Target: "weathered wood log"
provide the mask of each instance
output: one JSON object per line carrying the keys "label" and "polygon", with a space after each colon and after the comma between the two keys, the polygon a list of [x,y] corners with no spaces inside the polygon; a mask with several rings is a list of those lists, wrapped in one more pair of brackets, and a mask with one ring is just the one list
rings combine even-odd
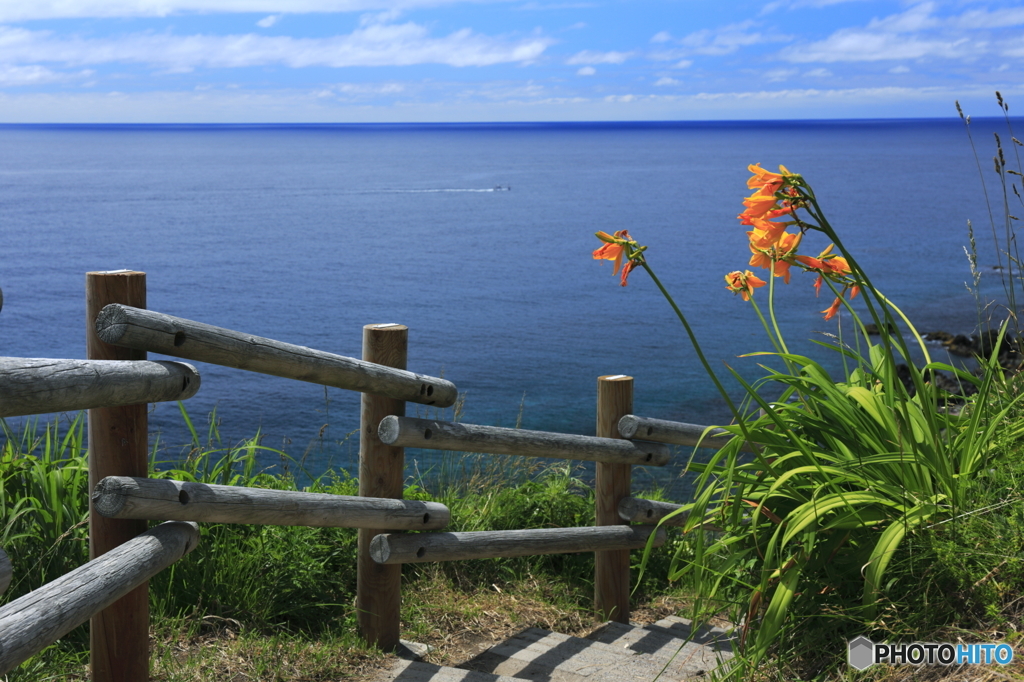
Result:
{"label": "weathered wood log", "polygon": [[40,588],[15,600],[0,608],[0,674],[4,674],[58,639],[192,550],[199,542],[198,525],[189,523],[169,522],[152,529]]}
{"label": "weathered wood log", "polygon": [[[629,552],[624,550],[604,550],[595,552],[594,565],[594,588],[595,608],[603,619],[629,624],[630,610],[630,561]],[[619,439],[617,424],[621,416],[633,412],[633,378],[625,375],[605,375],[597,379],[596,436],[609,439]],[[595,473],[595,526],[616,526],[626,523],[618,516],[618,502],[631,494],[631,467],[627,464],[598,462]],[[630,441],[616,440],[623,443]]]}
{"label": "weathered wood log", "polygon": [[193,521],[205,523],[225,523],[321,527],[373,528],[396,530],[427,530],[444,528],[450,518],[450,510],[441,503],[288,491],[145,478],[109,477],[100,481],[92,495],[93,505],[100,514],[110,518]]}
{"label": "weathered wood log", "polygon": [[638,549],[644,547],[652,531],[658,530],[653,544],[658,547],[666,541],[665,529],[639,526],[606,526],[600,527],[556,528],[501,531],[485,531],[450,533],[382,534],[375,536],[369,552],[375,561],[382,564],[394,564],[526,556],[546,554]]}
{"label": "weathered wood log", "polygon": [[660,466],[666,465],[670,458],[669,448],[659,443],[637,442],[607,438],[458,423],[407,417],[388,416],[381,421],[378,432],[381,440],[385,443],[407,447],[512,455],[531,457],[542,457],[615,463]]}
{"label": "weathered wood log", "polygon": [[[640,498],[627,497],[620,501],[618,508],[618,513],[623,520],[636,523],[651,524],[656,524],[660,522],[662,526],[681,526],[685,525],[689,516],[689,512],[680,513],[670,519],[663,521],[668,515],[682,507],[683,505]],[[704,530],[719,532],[724,531],[720,526],[710,523],[706,523],[697,527]],[[743,519],[741,523],[748,523],[749,519]]]}
{"label": "weathered wood log", "polygon": [[101,311],[96,320],[97,335],[107,343],[204,362],[388,397],[400,400],[444,407],[454,404],[458,394],[455,385],[448,381],[382,365],[213,326],[164,314],[121,305],[111,305]]}
{"label": "weathered wood log", "polygon": [[9,557],[3,549],[0,549],[0,594],[6,591],[10,584],[12,579],[13,571],[12,564]]}
{"label": "weathered wood log", "polygon": [[[92,617],[89,632],[92,682],[147,682],[149,678],[149,599],[148,584],[144,582]],[[103,478],[110,476],[146,477],[148,473],[148,407],[145,403],[108,408],[95,408],[88,410],[87,422],[90,490]],[[107,272],[90,272],[86,274],[86,356],[92,360],[143,361],[147,359],[145,351],[107,345],[97,336],[93,322],[104,306],[115,303],[146,308],[146,276],[144,272],[122,270]],[[106,519],[90,507],[89,518],[90,558],[95,558],[145,532],[149,525],[143,520]]]}
{"label": "weathered wood log", "polygon": [[[618,503],[618,514],[624,521],[648,524],[656,524],[671,513],[681,508],[682,505],[665,502],[653,501],[640,498],[626,497]],[[688,514],[683,512],[663,523],[663,525],[680,526],[685,524]]]}
{"label": "weathered wood log", "polygon": [[[370,547],[380,530],[364,528],[358,531],[356,600],[357,622],[360,635],[368,642],[386,651],[394,651],[400,645],[401,595],[401,565],[379,565],[371,558]],[[364,392],[361,397],[359,455],[359,495],[365,497],[401,499],[404,491],[404,449],[384,443],[378,437],[377,426],[386,415],[405,415],[406,404],[400,399]],[[362,360],[404,370],[407,362],[408,327],[396,324],[378,324],[363,326]]]}
{"label": "weathered wood log", "polygon": [[[719,449],[725,446],[734,436],[720,428],[714,429],[701,439],[702,435],[707,427],[699,425],[641,417],[630,414],[622,417],[618,424],[618,430],[622,437],[629,439],[639,439],[686,446]],[[745,442],[740,450],[755,453],[756,449]]]}
{"label": "weathered wood log", "polygon": [[200,376],[194,367],[185,363],[169,362],[19,358],[1,357],[0,362],[0,417],[6,417],[181,400],[193,397],[200,387]]}

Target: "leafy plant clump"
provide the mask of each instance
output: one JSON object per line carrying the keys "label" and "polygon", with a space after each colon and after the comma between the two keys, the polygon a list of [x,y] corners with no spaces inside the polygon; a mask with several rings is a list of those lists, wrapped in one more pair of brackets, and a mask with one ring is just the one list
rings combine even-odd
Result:
{"label": "leafy plant clump", "polygon": [[[604,244],[593,257],[614,260],[625,285],[629,274],[639,267],[647,271],[677,314],[709,376],[734,414],[734,422],[724,427],[734,438],[706,463],[691,462],[690,470],[699,473],[694,500],[676,513],[687,515],[684,530],[692,540],[681,545],[668,574],[672,580],[685,579],[715,609],[732,602],[739,627],[740,655],[729,676],[750,673],[771,654],[796,653],[814,670],[834,669],[845,660],[846,641],[862,634],[881,642],[925,625],[902,611],[908,603],[922,609],[978,571],[937,571],[936,558],[949,557],[950,548],[982,532],[971,518],[982,510],[981,480],[992,475],[997,488],[1006,480],[1009,453],[1018,452],[1022,430],[1010,422],[1021,411],[1019,390],[1000,368],[995,353],[983,360],[980,376],[931,359],[928,348],[906,315],[875,287],[828,219],[810,183],[781,165],[777,174],[753,164],[740,223],[746,225],[751,266],[767,269],[765,280],[748,270],[728,273],[725,287],[749,302],[765,330],[772,350],[748,355],[776,361],[759,381],[749,382],[729,368],[742,397],[737,402],[711,367],[684,315],[652,271],[645,248],[625,231],[597,234]],[[818,344],[842,359],[843,375],[834,376],[812,358],[790,352],[775,315],[776,282],[799,270],[810,272],[819,291],[826,285],[835,298],[823,312],[826,320],[846,312],[852,324],[835,341]],[[963,409],[950,409],[950,396],[932,380],[940,370],[977,392]],[[828,242],[815,257],[800,254],[798,250],[815,234]],[[755,302],[755,289],[768,287],[767,312]],[[897,330],[874,340],[868,322],[876,329]],[[828,637],[830,654],[822,652],[822,635]],[[694,614],[708,616],[699,599]],[[921,575],[933,576],[922,592]],[[924,361],[918,366],[911,345]],[[977,588],[991,579],[980,575]],[[752,444],[755,455],[743,453]]]}

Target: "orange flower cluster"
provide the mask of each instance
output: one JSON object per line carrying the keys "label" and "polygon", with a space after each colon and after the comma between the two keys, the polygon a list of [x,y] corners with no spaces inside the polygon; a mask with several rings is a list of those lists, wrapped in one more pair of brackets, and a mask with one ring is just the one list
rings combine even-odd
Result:
{"label": "orange flower cluster", "polygon": [[630,237],[627,230],[620,230],[611,235],[601,231],[595,234],[601,241],[605,242],[603,246],[593,252],[593,258],[612,260],[614,264],[613,276],[618,273],[624,259],[627,263],[622,267],[621,286],[626,286],[629,274],[642,260],[641,254],[645,247],[639,247],[638,243]]}
{"label": "orange flower cluster", "polygon": [[[824,277],[843,286],[842,294],[849,292],[851,300],[858,292],[858,287],[853,283],[849,266],[846,259],[831,253],[833,248],[831,244],[816,258],[796,254],[804,232],[788,232],[786,228],[799,223],[795,219],[787,221],[779,218],[793,217],[795,210],[801,207],[800,194],[795,186],[802,178],[780,165],[778,173],[770,172],[755,164],[747,167],[752,174],[747,184],[755,192],[743,201],[746,208],[738,217],[742,224],[753,228],[747,232],[752,255],[748,265],[773,270],[776,277],[782,277],[787,285],[790,280],[790,269],[793,265],[819,274],[814,286],[819,293]],[[748,271],[744,276],[737,271],[726,276],[728,290],[741,294],[748,301],[753,288],[765,284]],[[829,308],[824,311],[826,320],[831,319],[839,309],[842,300],[838,297]],[[752,283],[752,278],[761,284]]]}
{"label": "orange flower cluster", "polygon": [[727,283],[727,289],[733,292],[741,295],[744,301],[748,301],[752,295],[754,288],[765,286],[766,282],[754,275],[749,269],[742,273],[738,271],[731,272],[725,276]]}

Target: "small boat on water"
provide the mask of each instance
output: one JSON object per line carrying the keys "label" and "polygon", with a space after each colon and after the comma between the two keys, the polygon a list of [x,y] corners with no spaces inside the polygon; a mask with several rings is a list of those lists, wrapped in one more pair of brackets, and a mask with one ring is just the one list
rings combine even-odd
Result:
{"label": "small boat on water", "polygon": [[512,186],[508,186],[496,185],[493,189],[492,191],[510,191]]}

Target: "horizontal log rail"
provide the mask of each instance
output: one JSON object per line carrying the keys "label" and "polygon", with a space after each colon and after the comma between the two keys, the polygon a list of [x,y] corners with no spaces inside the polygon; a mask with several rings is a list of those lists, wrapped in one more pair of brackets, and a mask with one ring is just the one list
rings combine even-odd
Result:
{"label": "horizontal log rail", "polygon": [[361,497],[219,485],[171,480],[125,477],[106,477],[98,483],[91,498],[96,511],[107,518],[192,521],[198,522],[320,527],[368,528],[394,530],[428,530],[444,528],[450,519],[450,510],[441,503],[393,499]]}
{"label": "horizontal log rail", "polygon": [[637,549],[645,546],[651,533],[655,533],[654,546],[661,546],[667,540],[665,529],[639,526],[602,526],[595,527],[562,528],[446,533],[394,534],[389,533],[377,535],[371,543],[370,554],[374,561],[381,564],[395,564],[526,556],[548,554]]}
{"label": "horizontal log rail", "polygon": [[195,524],[169,522],[151,529],[63,576],[7,604],[0,609],[0,676],[52,643],[192,550],[199,542],[199,530]]}
{"label": "horizontal log rail", "polygon": [[663,521],[668,515],[680,509],[682,505],[639,498],[627,497],[620,501],[618,507],[619,516],[625,521],[648,524],[659,524],[671,526],[683,526],[688,518],[688,513],[681,513],[667,520]]}
{"label": "horizontal log rail", "polygon": [[[666,520],[667,516],[683,507],[683,505],[640,498],[627,497],[620,501],[618,508],[619,515],[623,520],[636,523],[651,524],[660,524],[666,526],[685,526],[690,512],[684,512]],[[716,524],[706,523],[698,527],[704,530],[723,532],[722,528]],[[745,524],[749,523],[749,519],[743,518],[740,523]]]}
{"label": "horizontal log rail", "polygon": [[112,304],[103,308],[96,319],[96,335],[105,343],[340,388],[444,408],[453,405],[457,397],[457,388],[449,381],[377,364],[213,326],[156,312],[119,304]]}
{"label": "horizontal log rail", "polygon": [[[619,420],[618,429],[623,438],[648,440],[663,443],[704,448],[721,449],[734,437],[722,428],[714,428],[702,439],[702,435],[708,427],[700,425],[649,418],[632,415],[625,415]],[[744,443],[740,450],[756,454],[756,448],[748,443]]]}
{"label": "horizontal log rail", "polygon": [[193,397],[200,387],[200,376],[194,367],[185,363],[167,362],[27,358],[2,357],[0,361],[0,417],[8,417],[181,400]]}
{"label": "horizontal log rail", "polygon": [[408,417],[388,416],[381,421],[378,432],[381,441],[389,445],[444,450],[593,461],[606,463],[663,466],[669,462],[671,454],[668,447],[660,443],[646,442],[488,426],[474,425]]}
{"label": "horizontal log rail", "polygon": [[13,569],[12,564],[9,557],[3,549],[0,549],[0,594],[6,591],[12,581]]}

